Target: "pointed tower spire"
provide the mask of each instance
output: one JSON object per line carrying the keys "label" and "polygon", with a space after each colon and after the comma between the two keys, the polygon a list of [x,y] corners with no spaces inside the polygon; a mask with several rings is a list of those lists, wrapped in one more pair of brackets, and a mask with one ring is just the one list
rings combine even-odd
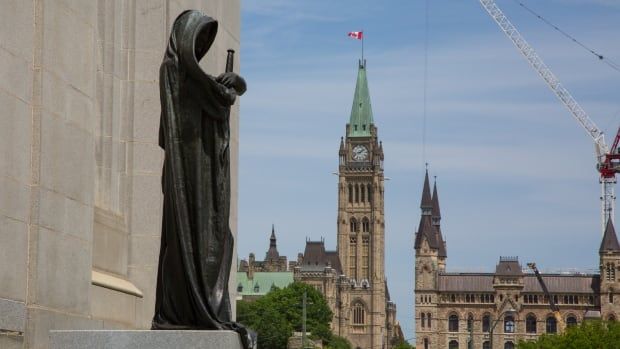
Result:
{"label": "pointed tower spire", "polygon": [[435,178],[432,199],[432,213],[431,217],[432,223],[436,231],[436,239],[438,243],[438,257],[447,257],[446,244],[443,238],[440,225],[441,217],[439,201],[438,193],[437,188],[437,181],[435,176]]}
{"label": "pointed tower spire", "polygon": [[607,219],[607,224],[602,241],[600,246],[599,253],[612,252],[620,252],[620,247],[613,223],[611,219]]}
{"label": "pointed tower spire", "polygon": [[432,200],[432,212],[433,222],[437,224],[438,226],[441,219],[441,217],[440,208],[438,195],[436,177],[435,178],[433,191]]}
{"label": "pointed tower spire", "polygon": [[270,238],[270,246],[266,254],[265,261],[277,261],[279,258],[279,253],[277,249],[276,239],[275,232],[275,227],[273,223],[272,225],[272,230]]}
{"label": "pointed tower spire", "polygon": [[423,216],[432,214],[433,204],[430,189],[430,187],[428,175],[428,169],[427,171],[426,169],[421,201],[420,207],[422,211]]}
{"label": "pointed tower spire", "polygon": [[360,61],[359,63],[357,79],[350,118],[349,127],[349,137],[367,137],[371,136],[370,127],[373,122],[373,117],[366,73],[366,66],[365,61]]}
{"label": "pointed tower spire", "polygon": [[275,225],[273,224],[272,224],[272,230],[270,240],[270,247],[274,247],[275,249],[276,245],[275,229]]}

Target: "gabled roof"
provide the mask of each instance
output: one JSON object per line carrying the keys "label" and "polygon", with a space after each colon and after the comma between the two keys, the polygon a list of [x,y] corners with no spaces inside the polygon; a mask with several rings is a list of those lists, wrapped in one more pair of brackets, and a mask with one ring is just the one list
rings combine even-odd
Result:
{"label": "gabled roof", "polygon": [[371,135],[370,130],[370,125],[373,124],[373,117],[366,73],[365,61],[359,63],[357,79],[351,112],[349,126],[349,137],[368,137]]}
{"label": "gabled roof", "polygon": [[620,246],[615,230],[612,220],[609,217],[608,219],[606,227],[602,241],[600,246],[599,253],[610,252],[620,252]]}

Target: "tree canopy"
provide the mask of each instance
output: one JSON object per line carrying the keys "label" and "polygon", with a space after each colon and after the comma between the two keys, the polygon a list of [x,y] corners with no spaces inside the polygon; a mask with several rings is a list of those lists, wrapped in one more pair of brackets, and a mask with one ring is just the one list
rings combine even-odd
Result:
{"label": "tree canopy", "polygon": [[579,326],[569,327],[566,332],[560,335],[550,335],[544,334],[535,341],[521,341],[518,345],[518,349],[616,349],[620,348],[620,323],[614,322],[586,321]]}
{"label": "tree canopy", "polygon": [[[311,339],[319,339],[329,344],[333,337],[330,328],[330,323],[332,319],[332,313],[323,295],[313,287],[299,282],[295,282],[283,289],[274,288],[266,295],[252,302],[244,301],[237,301],[237,321],[247,326],[258,333],[258,349],[286,349],[288,338],[292,336],[293,331],[302,331],[302,302],[304,290],[307,294],[307,309],[306,330],[311,333]],[[339,349],[347,349],[347,347],[335,346]],[[340,341],[336,344],[341,345]]]}

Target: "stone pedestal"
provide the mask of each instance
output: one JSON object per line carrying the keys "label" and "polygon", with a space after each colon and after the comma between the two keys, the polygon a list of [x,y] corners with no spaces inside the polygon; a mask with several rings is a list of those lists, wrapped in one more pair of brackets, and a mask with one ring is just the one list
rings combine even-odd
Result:
{"label": "stone pedestal", "polygon": [[243,349],[238,333],[231,331],[168,331],[134,330],[123,331],[113,330],[52,331],[50,335],[50,349],[81,349],[85,348],[94,349],[187,349],[191,348],[202,349]]}

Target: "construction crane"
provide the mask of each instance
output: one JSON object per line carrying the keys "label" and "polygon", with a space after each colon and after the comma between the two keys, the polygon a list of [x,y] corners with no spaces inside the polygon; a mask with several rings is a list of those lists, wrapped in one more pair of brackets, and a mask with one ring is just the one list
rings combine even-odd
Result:
{"label": "construction crane", "polygon": [[620,157],[618,147],[620,139],[620,127],[610,150],[606,144],[603,133],[590,118],[568,91],[560,82],[535,51],[526,41],[516,28],[503,13],[497,5],[494,0],[479,0],[483,7],[513,43],[534,69],[544,80],[548,86],[569,110],[577,121],[594,141],[597,165],[597,169],[600,175],[599,180],[601,187],[601,234],[603,234],[609,218],[614,222],[616,173],[620,171]]}
{"label": "construction crane", "polygon": [[528,267],[533,270],[543,291],[545,295],[549,301],[549,305],[553,313],[559,328],[559,332],[562,333],[566,327],[564,320],[561,315],[559,307],[555,302],[553,298],[550,294],[546,285],[538,269],[537,268],[535,263],[527,263]]}

